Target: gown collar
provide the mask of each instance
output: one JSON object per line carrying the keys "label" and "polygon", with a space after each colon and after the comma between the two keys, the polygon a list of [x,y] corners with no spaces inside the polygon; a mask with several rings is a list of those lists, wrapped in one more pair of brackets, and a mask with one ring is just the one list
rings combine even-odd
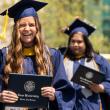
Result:
{"label": "gown collar", "polygon": [[26,56],[31,56],[35,55],[34,47],[29,47],[31,48],[23,48],[23,55]]}

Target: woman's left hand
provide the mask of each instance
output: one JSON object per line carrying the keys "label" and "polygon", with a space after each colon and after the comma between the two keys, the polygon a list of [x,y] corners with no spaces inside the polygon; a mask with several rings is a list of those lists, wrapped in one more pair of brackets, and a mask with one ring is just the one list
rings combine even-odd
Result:
{"label": "woman's left hand", "polygon": [[90,85],[89,86],[89,87],[93,92],[98,93],[103,93],[104,91],[104,86],[102,84],[98,84],[94,83]]}
{"label": "woman's left hand", "polygon": [[52,87],[43,87],[42,89],[41,87],[41,92],[42,96],[47,97],[48,97],[50,101],[54,101],[55,99],[55,89]]}

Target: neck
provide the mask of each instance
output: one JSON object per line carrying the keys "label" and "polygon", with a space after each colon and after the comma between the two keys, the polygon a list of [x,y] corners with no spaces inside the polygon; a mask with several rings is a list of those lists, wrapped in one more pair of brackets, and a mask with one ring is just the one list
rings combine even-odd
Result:
{"label": "neck", "polygon": [[34,47],[35,43],[33,42],[35,41],[27,43],[22,42],[23,47],[25,48],[29,48]]}
{"label": "neck", "polygon": [[80,58],[84,57],[83,53],[82,55],[78,55],[74,57],[77,59],[81,59]]}
{"label": "neck", "polygon": [[74,56],[70,56],[68,57],[72,60],[81,60],[79,59],[84,58],[84,55],[72,55]]}

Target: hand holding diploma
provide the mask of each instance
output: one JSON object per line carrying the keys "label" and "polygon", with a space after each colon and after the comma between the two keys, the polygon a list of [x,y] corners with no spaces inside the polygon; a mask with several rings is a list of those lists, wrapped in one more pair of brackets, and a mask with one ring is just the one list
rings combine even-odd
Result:
{"label": "hand holding diploma", "polygon": [[18,99],[18,97],[16,93],[11,91],[5,90],[3,90],[0,94],[0,102],[5,103],[13,103],[17,101]]}
{"label": "hand holding diploma", "polygon": [[47,97],[48,97],[50,101],[54,101],[55,99],[55,89],[52,87],[43,87],[42,89],[41,87],[41,92],[42,96]]}

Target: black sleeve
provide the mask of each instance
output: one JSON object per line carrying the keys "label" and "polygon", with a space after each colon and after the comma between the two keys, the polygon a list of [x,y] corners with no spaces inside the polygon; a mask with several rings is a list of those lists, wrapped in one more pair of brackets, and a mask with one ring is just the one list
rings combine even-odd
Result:
{"label": "black sleeve", "polygon": [[54,101],[50,101],[49,104],[49,110],[58,110],[58,104],[56,100]]}

